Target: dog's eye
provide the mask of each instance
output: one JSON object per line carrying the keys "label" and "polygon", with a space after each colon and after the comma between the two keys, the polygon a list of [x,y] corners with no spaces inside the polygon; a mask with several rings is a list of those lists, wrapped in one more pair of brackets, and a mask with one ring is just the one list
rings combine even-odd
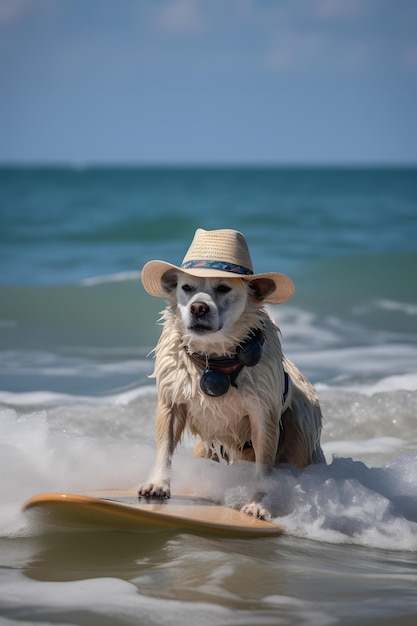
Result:
{"label": "dog's eye", "polygon": [[189,293],[193,291],[194,289],[191,285],[187,284],[184,284],[182,287],[182,289],[184,292]]}
{"label": "dog's eye", "polygon": [[225,294],[230,292],[231,291],[231,287],[227,285],[219,285],[216,289],[217,293],[221,294]]}

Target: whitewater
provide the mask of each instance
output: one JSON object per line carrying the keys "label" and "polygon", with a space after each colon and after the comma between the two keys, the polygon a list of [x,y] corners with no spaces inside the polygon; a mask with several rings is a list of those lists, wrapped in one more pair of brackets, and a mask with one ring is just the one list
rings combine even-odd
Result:
{"label": "whitewater", "polygon": [[[346,379],[340,385],[341,373],[331,383],[316,383],[324,415],[323,446],[328,466],[312,466],[303,472],[291,468],[276,469],[265,485],[269,508],[275,513],[276,521],[283,524],[289,534],[328,542],[347,543],[392,549],[416,550],[417,546],[417,419],[417,374],[412,370],[417,360],[416,348],[382,345],[359,348],[329,347],[336,337],[327,330],[321,338],[319,349],[311,347],[305,352],[294,350],[290,354],[307,371],[314,361],[334,370],[337,362]],[[3,484],[1,522],[2,534],[26,534],[26,526],[19,513],[20,504],[34,492],[49,491],[133,487],[145,479],[154,456],[154,418],[156,406],[156,388],[150,381],[142,386],[110,395],[88,396],[49,392],[44,390],[21,393],[2,391],[0,397],[3,408],[0,414],[3,475],[11,472],[7,468],[18,468]],[[185,441],[175,458],[173,488],[176,492],[188,491],[217,499],[230,506],[240,506],[249,495],[254,479],[252,466],[246,463],[224,466],[192,458],[192,439]],[[104,364],[61,363],[60,376],[84,375],[90,378],[90,385],[104,371],[106,375],[151,373],[152,361],[151,357],[138,364],[134,359]],[[288,342],[291,347],[291,336],[295,331],[294,318],[305,345],[317,342],[318,332],[296,311],[289,310],[281,325],[288,331]],[[397,376],[384,376],[387,360],[392,364],[391,352],[400,360],[404,374]],[[353,371],[357,379],[365,371],[382,376],[374,382],[350,381]],[[57,364],[47,362],[45,355],[38,355],[37,372],[43,358],[43,373],[46,377]]]}
{"label": "whitewater", "polygon": [[[145,536],[126,533],[80,533],[41,527],[21,513],[22,502],[39,492],[78,492],[110,488],[134,488],[147,477],[154,458],[154,417],[157,399],[154,384],[145,384],[107,395],[80,395],[46,391],[0,392],[0,469],[1,473],[0,546],[1,550],[0,587],[0,611],[7,623],[80,624],[176,624],[180,621],[201,624],[295,624],[372,623],[383,615],[405,625],[416,615],[417,487],[417,375],[414,370],[416,351],[392,349],[408,372],[397,376],[383,376],[380,359],[387,356],[388,348],[331,350],[328,346],[296,355],[308,367],[311,359],[340,361],[348,382],[316,383],[324,415],[323,447],[328,464],[300,471],[290,467],[275,469],[264,485],[265,501],[275,520],[285,528],[284,538],[240,541],[158,533]],[[240,463],[229,466],[192,458],[192,441],[186,438],[174,457],[172,490],[210,497],[232,507],[243,506],[255,484],[252,464]],[[358,359],[382,374],[371,382],[352,382],[352,372]],[[140,368],[132,359],[119,364],[124,376],[146,370],[146,359]],[[92,386],[104,365],[91,366],[91,360],[82,367]],[[81,363],[64,364],[60,375],[73,376]],[[106,375],[117,373],[117,359],[106,368]],[[304,340],[308,342],[308,328],[304,328]]]}

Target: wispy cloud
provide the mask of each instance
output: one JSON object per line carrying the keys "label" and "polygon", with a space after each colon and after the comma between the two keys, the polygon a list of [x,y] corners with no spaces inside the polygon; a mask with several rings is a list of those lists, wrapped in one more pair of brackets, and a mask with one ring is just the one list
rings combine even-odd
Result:
{"label": "wispy cloud", "polygon": [[320,35],[316,33],[300,33],[286,29],[283,33],[270,43],[265,52],[264,61],[266,68],[273,71],[294,70],[302,68],[306,69],[310,69],[316,65],[321,65],[323,61],[325,49],[325,43]]}
{"label": "wispy cloud", "polygon": [[19,21],[20,18],[29,11],[31,11],[33,7],[33,2],[30,0],[0,0],[0,25],[10,24]]}
{"label": "wispy cloud", "polygon": [[366,1],[362,0],[320,0],[312,4],[315,9],[316,15],[320,18],[328,20],[334,20],[350,18],[356,18],[369,10],[371,4],[370,0]]}
{"label": "wispy cloud", "polygon": [[417,43],[406,46],[403,52],[403,56],[404,62],[406,67],[414,72],[417,72]]}
{"label": "wispy cloud", "polygon": [[0,27],[12,26],[24,20],[28,17],[41,13],[47,13],[52,9],[56,3],[55,0],[0,0]]}
{"label": "wispy cloud", "polygon": [[[414,39],[410,33],[401,36],[401,29],[406,29],[407,5],[402,12],[397,12],[395,26],[387,16],[392,14],[384,0],[299,0],[295,3],[270,4],[262,11],[249,0],[252,13],[251,19],[255,26],[262,17],[263,41],[263,52],[260,57],[265,69],[274,72],[303,72],[312,73],[333,71],[362,73],[373,68],[386,67],[387,63],[400,66],[406,64],[414,66]],[[400,52],[407,46],[407,54]]]}
{"label": "wispy cloud", "polygon": [[203,11],[203,4],[197,0],[176,0],[158,5],[154,9],[154,22],[157,28],[164,32],[182,35],[185,34],[195,34],[204,30],[205,22]]}

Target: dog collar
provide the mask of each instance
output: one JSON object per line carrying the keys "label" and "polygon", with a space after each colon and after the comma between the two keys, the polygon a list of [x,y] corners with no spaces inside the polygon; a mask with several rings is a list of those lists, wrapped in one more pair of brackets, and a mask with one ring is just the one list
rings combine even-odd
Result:
{"label": "dog collar", "polygon": [[225,394],[231,385],[237,388],[236,379],[238,375],[244,366],[252,367],[258,364],[262,356],[263,346],[265,339],[263,330],[259,328],[257,329],[252,329],[244,342],[237,347],[234,355],[230,356],[208,358],[205,354],[186,352],[189,356],[198,367],[203,370],[200,381],[200,387],[205,394],[212,397],[217,397]]}

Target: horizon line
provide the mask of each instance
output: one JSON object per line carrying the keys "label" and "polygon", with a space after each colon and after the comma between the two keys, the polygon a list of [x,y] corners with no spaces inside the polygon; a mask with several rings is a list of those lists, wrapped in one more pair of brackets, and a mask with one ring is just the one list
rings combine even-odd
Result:
{"label": "horizon line", "polygon": [[37,168],[54,169],[68,169],[77,170],[118,168],[133,169],[283,169],[417,169],[417,161],[324,161],[320,162],[312,161],[299,162],[295,161],[163,161],[129,161],[93,160],[89,161],[77,160],[0,160],[0,168],[4,169],[11,168],[33,169]]}

